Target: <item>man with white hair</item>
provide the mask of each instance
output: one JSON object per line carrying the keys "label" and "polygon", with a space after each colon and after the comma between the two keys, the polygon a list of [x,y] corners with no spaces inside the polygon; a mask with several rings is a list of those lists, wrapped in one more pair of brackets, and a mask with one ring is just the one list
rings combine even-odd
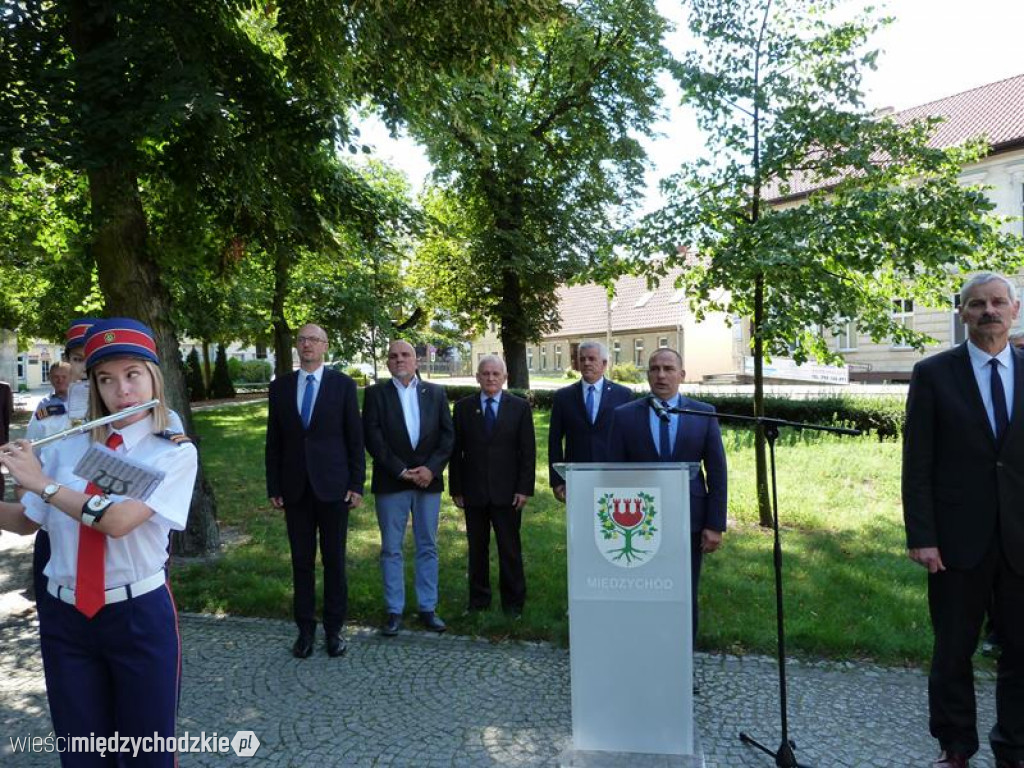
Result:
{"label": "man with white hair", "polygon": [[508,376],[504,361],[494,354],[480,358],[476,376],[482,391],[457,401],[453,411],[454,445],[449,471],[449,490],[454,502],[465,514],[469,561],[469,611],[487,610],[491,604],[489,561],[490,529],[494,529],[499,558],[499,583],[502,608],[506,615],[517,617],[522,614],[526,593],[520,535],[523,508],[534,493],[536,450],[531,408],[526,400],[501,390]]}
{"label": "man with white hair", "polygon": [[966,768],[979,745],[972,661],[986,611],[990,606],[1002,649],[997,665],[996,722],[988,735],[998,768],[1024,768],[1024,353],[1007,341],[1021,308],[1012,283],[1001,275],[986,271],[969,279],[961,291],[960,316],[967,329],[968,341],[915,364],[908,393],[903,448],[902,497],[909,557],[928,570],[928,597],[934,641],[928,693],[930,731],[942,751],[935,768]]}
{"label": "man with white hair", "polygon": [[634,395],[629,388],[611,382],[605,376],[608,365],[608,354],[605,345],[596,341],[584,341],[578,346],[577,357],[581,380],[559,390],[555,393],[552,404],[549,433],[549,477],[553,493],[558,500],[564,502],[566,490],[564,479],[554,469],[555,464],[565,462],[600,462],[608,460],[608,441],[613,411],[617,407],[630,401]]}

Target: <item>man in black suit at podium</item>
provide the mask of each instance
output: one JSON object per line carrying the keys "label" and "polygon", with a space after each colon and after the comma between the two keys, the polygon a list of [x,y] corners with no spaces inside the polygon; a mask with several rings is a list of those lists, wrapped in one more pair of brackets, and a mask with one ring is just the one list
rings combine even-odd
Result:
{"label": "man in black suit at podium", "polygon": [[697,595],[703,555],[719,549],[726,526],[727,494],[727,475],[726,458],[718,421],[714,416],[669,413],[663,408],[678,407],[714,414],[714,407],[683,396],[678,391],[685,378],[681,357],[674,349],[662,348],[651,354],[648,363],[648,380],[653,397],[627,403],[614,410],[609,447],[609,460],[623,462],[695,462],[701,465],[699,471],[691,476],[689,484],[692,610],[693,632],[696,637],[699,616]]}

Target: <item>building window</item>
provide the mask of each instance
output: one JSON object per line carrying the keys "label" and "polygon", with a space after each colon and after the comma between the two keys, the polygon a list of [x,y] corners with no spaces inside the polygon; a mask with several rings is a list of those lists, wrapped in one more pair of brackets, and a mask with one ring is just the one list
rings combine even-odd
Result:
{"label": "building window", "polygon": [[950,333],[951,342],[951,346],[955,346],[964,342],[967,338],[966,331],[966,327],[962,321],[959,314],[960,302],[960,296],[957,292],[952,298],[951,335]]}
{"label": "building window", "polygon": [[655,294],[651,291],[647,291],[639,296],[635,302],[634,308],[641,308],[645,306]]}
{"label": "building window", "polygon": [[659,349],[665,349],[669,347],[668,337],[660,337],[658,344]]}
{"label": "building window", "polygon": [[837,347],[839,351],[852,351],[857,349],[857,337],[856,326],[853,321],[849,321],[839,327],[837,337]]}
{"label": "building window", "polygon": [[613,365],[618,365],[621,361],[621,344],[618,340],[613,343]]}
{"label": "building window", "polygon": [[541,348],[541,370],[544,371],[548,370],[547,355],[547,345],[543,345]]}
{"label": "building window", "polygon": [[534,352],[532,347],[529,347],[527,351],[527,356],[528,370],[533,372],[534,368]]}
{"label": "building window", "polygon": [[562,349],[561,345],[555,345],[555,370],[562,370]]}
{"label": "building window", "polygon": [[685,289],[679,287],[673,294],[668,303],[681,303],[685,297]]}
{"label": "building window", "polygon": [[634,340],[634,364],[638,367],[642,367],[645,365],[644,354],[644,341],[641,337]]}
{"label": "building window", "polygon": [[[913,329],[914,305],[913,299],[897,299],[893,301],[892,318],[897,324],[909,329]],[[892,346],[896,348],[911,348],[907,344],[900,342],[894,342]]]}

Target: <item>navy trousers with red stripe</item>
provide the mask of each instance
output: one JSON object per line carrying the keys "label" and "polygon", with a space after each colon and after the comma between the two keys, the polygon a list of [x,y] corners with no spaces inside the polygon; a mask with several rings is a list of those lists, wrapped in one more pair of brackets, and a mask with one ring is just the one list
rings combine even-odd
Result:
{"label": "navy trousers with red stripe", "polygon": [[[175,608],[168,589],[164,586],[144,595],[104,606],[90,621],[72,605],[51,598],[39,603],[41,644],[49,705],[56,737],[81,736],[153,736],[154,732],[166,738],[174,737],[179,689],[180,643]],[[124,765],[168,768],[176,764],[174,752],[140,753],[136,757],[82,752],[61,754],[62,766],[77,768]]]}

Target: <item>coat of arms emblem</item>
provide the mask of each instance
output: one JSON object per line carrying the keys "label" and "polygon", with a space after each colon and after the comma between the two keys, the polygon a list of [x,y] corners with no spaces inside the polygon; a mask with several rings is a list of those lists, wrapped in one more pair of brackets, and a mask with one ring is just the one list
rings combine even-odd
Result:
{"label": "coat of arms emblem", "polygon": [[599,488],[595,490],[595,538],[598,549],[608,561],[620,567],[629,568],[645,564],[656,554],[660,546],[661,534],[657,517],[660,506],[660,490],[656,488],[645,489]]}

